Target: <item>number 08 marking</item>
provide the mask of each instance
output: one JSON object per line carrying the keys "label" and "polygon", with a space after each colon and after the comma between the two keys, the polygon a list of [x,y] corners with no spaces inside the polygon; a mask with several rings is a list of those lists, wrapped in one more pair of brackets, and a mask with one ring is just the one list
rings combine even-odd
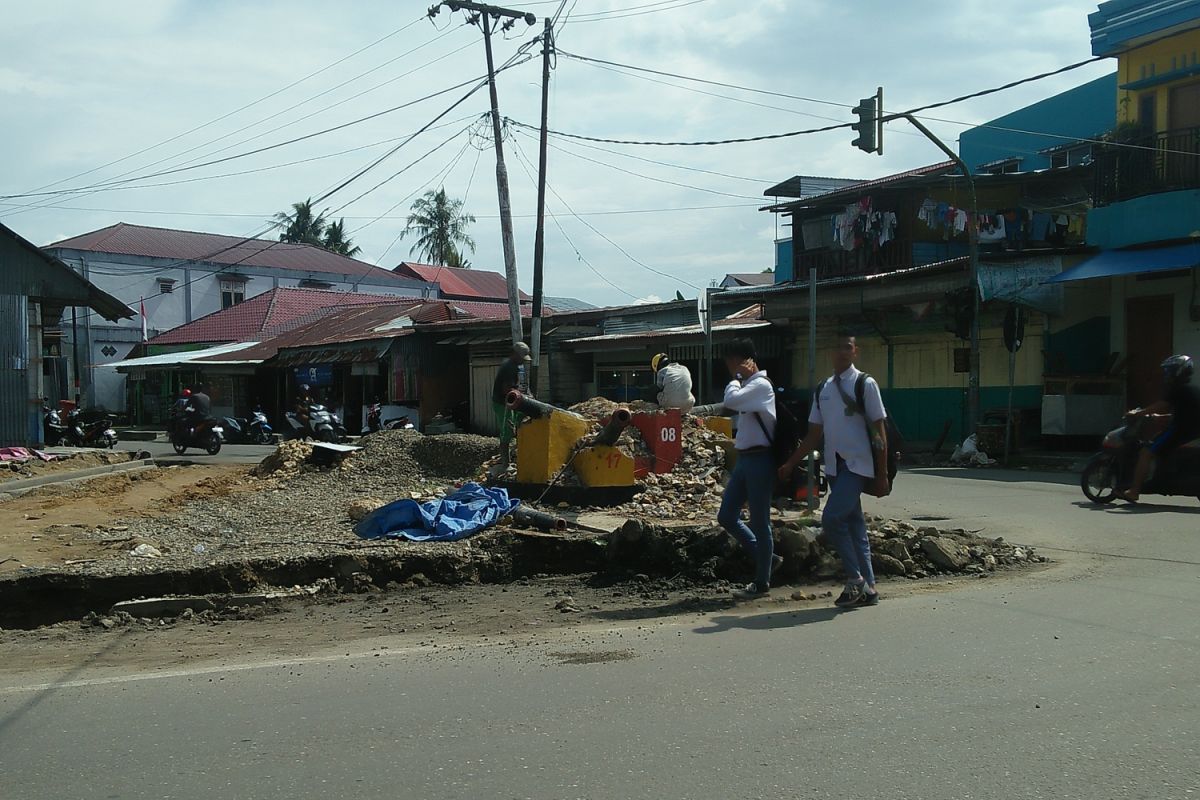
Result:
{"label": "number 08 marking", "polygon": [[677,430],[672,427],[668,428],[661,428],[660,435],[661,441],[665,443],[674,443],[677,439]]}

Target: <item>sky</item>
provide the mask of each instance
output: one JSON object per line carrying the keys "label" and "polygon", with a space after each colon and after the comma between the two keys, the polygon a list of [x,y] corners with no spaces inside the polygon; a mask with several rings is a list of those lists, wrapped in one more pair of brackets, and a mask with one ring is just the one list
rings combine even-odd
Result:
{"label": "sky", "polygon": [[[87,190],[0,200],[0,221],[39,245],[121,222],[246,236],[263,231],[273,213],[334,188],[380,161],[318,205],[344,218],[363,260],[389,268],[409,257],[410,240],[399,239],[412,199],[440,185],[475,215],[473,266],[504,271],[486,87],[477,91],[426,131],[380,159],[456,102],[486,70],[481,31],[448,9],[428,20],[429,0],[349,3],[134,0],[104,4],[68,1],[10,6],[0,34],[1,195]],[[1090,57],[1087,17],[1096,1],[1009,0],[1001,13],[994,2],[767,0],[567,0],[550,88],[550,130],[612,139],[690,141],[757,136],[852,121],[850,107],[883,85],[887,110],[902,110],[1003,84]],[[855,150],[850,130],[723,146],[671,147],[600,144],[550,137],[544,292],[604,305],[686,296],[731,272],[759,272],[774,266],[775,215],[761,211],[764,189],[795,174],[868,179],[943,160],[938,149],[901,121],[886,126],[883,157]],[[1113,71],[1116,62],[1109,61],[932,112],[927,124],[952,147],[967,128]],[[521,287],[532,288],[537,134],[508,124],[504,138]],[[530,46],[531,59],[499,74],[500,114],[534,127],[540,116],[541,47]],[[512,4],[539,17],[493,38],[496,62],[506,63],[561,5],[554,0]],[[574,55],[790,95],[779,97],[596,65]],[[251,152],[313,133],[303,141]]]}

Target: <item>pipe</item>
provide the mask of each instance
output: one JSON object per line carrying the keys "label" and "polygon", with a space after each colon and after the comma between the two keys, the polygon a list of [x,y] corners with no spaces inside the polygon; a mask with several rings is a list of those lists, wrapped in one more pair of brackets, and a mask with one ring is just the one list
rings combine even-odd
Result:
{"label": "pipe", "polygon": [[598,446],[610,446],[615,445],[624,429],[629,425],[632,417],[631,412],[626,407],[619,407],[614,411],[612,416],[608,422],[596,436],[593,445]]}
{"label": "pipe", "polygon": [[566,530],[567,524],[566,519],[543,512],[530,509],[524,506],[518,506],[512,513],[513,522],[518,525],[544,531],[550,531],[561,532]]}
{"label": "pipe", "polygon": [[542,402],[525,395],[517,389],[512,389],[506,396],[506,408],[533,418],[544,418],[555,412],[562,413],[570,413],[547,403]]}
{"label": "pipe", "polygon": [[732,416],[735,412],[726,408],[722,402],[716,404],[702,405],[694,406],[691,411],[691,415],[699,417],[722,416]]}

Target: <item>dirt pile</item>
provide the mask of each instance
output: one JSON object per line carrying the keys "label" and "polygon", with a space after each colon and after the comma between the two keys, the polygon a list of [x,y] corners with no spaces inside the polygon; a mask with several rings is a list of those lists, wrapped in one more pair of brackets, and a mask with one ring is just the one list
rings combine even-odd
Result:
{"label": "dirt pile", "polygon": [[275,452],[267,456],[252,472],[257,477],[272,477],[284,479],[298,475],[311,454],[313,449],[311,444],[298,440],[285,440],[279,444]]}

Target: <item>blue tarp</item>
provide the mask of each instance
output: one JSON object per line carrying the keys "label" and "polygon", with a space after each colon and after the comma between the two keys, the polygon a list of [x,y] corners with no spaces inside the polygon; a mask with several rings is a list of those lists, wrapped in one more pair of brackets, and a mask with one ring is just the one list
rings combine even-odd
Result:
{"label": "blue tarp", "polygon": [[498,520],[512,512],[519,504],[519,500],[510,500],[506,489],[486,488],[475,483],[467,483],[458,490],[442,499],[420,503],[410,499],[399,500],[379,508],[361,521],[355,528],[355,533],[365,539],[388,538],[404,538],[414,541],[452,541],[466,538],[495,524]]}
{"label": "blue tarp", "polygon": [[1200,266],[1200,242],[1180,245],[1136,250],[1106,250],[1044,282],[1057,283],[1087,279],[1112,277],[1188,269]]}

